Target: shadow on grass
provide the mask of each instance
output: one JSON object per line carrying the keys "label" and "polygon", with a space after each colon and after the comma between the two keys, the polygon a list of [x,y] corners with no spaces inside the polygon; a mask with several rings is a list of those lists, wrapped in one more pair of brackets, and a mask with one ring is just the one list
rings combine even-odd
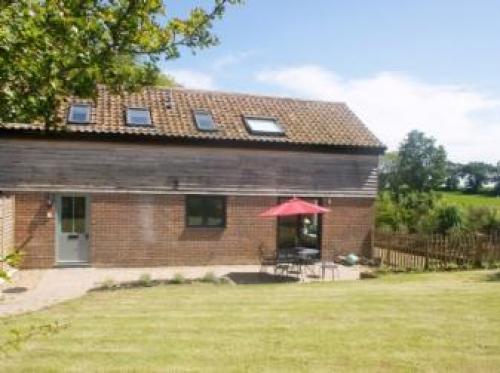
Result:
{"label": "shadow on grass", "polygon": [[487,275],[486,277],[486,281],[493,282],[500,282],[500,271],[493,273]]}
{"label": "shadow on grass", "polygon": [[232,272],[226,275],[226,277],[236,284],[258,284],[279,283],[299,282],[297,277],[288,276],[280,275],[273,275],[268,273],[256,272]]}

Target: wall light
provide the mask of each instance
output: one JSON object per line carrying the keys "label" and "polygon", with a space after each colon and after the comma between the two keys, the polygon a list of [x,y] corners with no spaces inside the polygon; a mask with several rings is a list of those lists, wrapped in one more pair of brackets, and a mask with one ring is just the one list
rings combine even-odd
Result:
{"label": "wall light", "polygon": [[48,194],[47,199],[47,212],[46,216],[50,219],[54,217],[54,199],[55,199],[53,194]]}

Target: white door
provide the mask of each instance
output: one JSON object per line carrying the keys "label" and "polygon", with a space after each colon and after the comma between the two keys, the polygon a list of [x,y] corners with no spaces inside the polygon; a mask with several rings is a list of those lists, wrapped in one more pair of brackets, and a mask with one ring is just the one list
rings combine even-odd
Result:
{"label": "white door", "polygon": [[89,198],[85,196],[65,195],[59,195],[56,200],[57,206],[57,222],[56,226],[57,232],[57,262],[60,264],[84,264],[89,262]]}

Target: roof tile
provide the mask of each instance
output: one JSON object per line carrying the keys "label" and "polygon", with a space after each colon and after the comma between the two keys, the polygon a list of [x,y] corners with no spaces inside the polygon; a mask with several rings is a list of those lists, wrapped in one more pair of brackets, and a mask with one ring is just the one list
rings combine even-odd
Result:
{"label": "roof tile", "polygon": [[[346,146],[380,148],[385,147],[367,128],[344,103],[305,100],[234,93],[194,90],[179,88],[160,88],[148,87],[137,93],[114,95],[105,86],[100,86],[97,101],[92,103],[91,123],[87,125],[78,125],[66,124],[66,129],[71,132],[122,134],[136,134],[169,137],[181,137],[197,139],[213,139],[246,141],[250,142],[259,141],[309,145]],[[276,118],[284,129],[285,136],[271,136],[255,135],[248,132],[243,120],[244,115]],[[148,107],[151,112],[152,126],[140,127],[127,127],[124,113],[126,108],[132,106]],[[214,132],[199,131],[194,120],[193,110],[204,109],[211,112],[218,129]],[[5,124],[6,129],[43,129],[39,124],[24,125],[18,124]],[[72,97],[60,112],[61,118],[66,121],[70,103],[90,101]]]}

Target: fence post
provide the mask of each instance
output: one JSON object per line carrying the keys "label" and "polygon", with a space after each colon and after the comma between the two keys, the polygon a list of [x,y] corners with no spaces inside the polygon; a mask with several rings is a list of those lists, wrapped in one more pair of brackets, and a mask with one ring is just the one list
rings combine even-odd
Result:
{"label": "fence post", "polygon": [[429,270],[429,236],[427,237],[426,238],[425,253],[424,270]]}
{"label": "fence post", "polygon": [[475,250],[474,265],[479,268],[482,267],[483,259],[485,258],[483,258],[487,244],[487,238],[482,234],[478,234],[477,241],[476,240]]}

